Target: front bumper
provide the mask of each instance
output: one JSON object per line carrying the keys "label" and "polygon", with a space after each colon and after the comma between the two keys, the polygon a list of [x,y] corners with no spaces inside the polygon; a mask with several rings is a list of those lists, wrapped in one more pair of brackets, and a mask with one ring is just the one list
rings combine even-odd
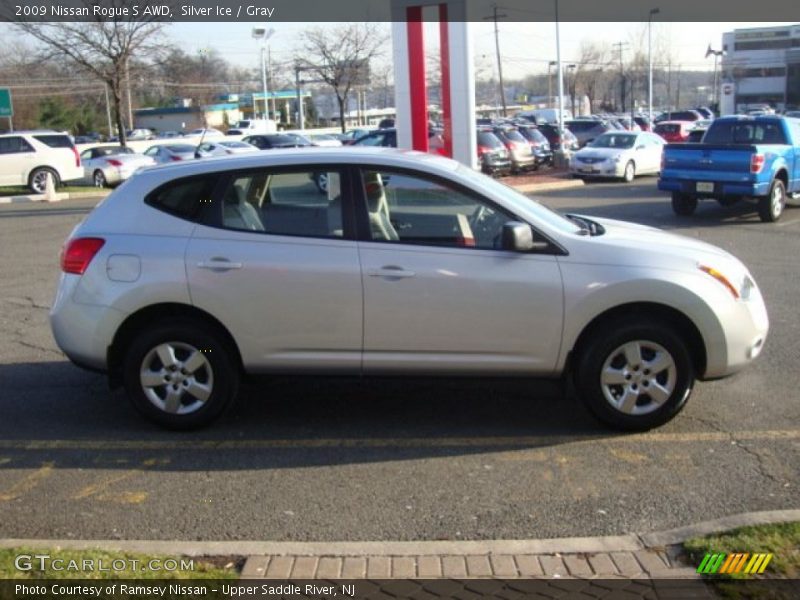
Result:
{"label": "front bumper", "polygon": [[624,176],[624,165],[620,162],[605,161],[596,163],[585,163],[574,160],[570,164],[570,171],[572,174],[589,177],[604,177],[619,178]]}

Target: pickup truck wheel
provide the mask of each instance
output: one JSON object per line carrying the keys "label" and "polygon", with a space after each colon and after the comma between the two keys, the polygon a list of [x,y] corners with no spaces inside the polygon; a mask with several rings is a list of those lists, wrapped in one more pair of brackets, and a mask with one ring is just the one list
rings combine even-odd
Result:
{"label": "pickup truck wheel", "polygon": [[774,222],[778,221],[783,212],[786,202],[786,193],[784,184],[782,180],[776,179],[772,184],[770,191],[768,196],[759,198],[758,205],[758,210],[759,216],[762,222]]}
{"label": "pickup truck wheel", "polygon": [[685,405],[692,391],[694,382],[694,370],[686,343],[668,324],[640,317],[620,319],[608,322],[592,336],[592,340],[580,351],[575,374],[576,387],[582,400],[598,420],[615,429],[644,431],[663,424],[675,417]]}
{"label": "pickup truck wheel", "polygon": [[623,178],[626,183],[630,183],[634,180],[635,176],[635,166],[633,161],[629,161],[625,167]]}
{"label": "pickup truck wheel", "polygon": [[691,216],[696,210],[698,202],[697,198],[689,195],[677,192],[673,192],[671,201],[673,210],[677,216]]}

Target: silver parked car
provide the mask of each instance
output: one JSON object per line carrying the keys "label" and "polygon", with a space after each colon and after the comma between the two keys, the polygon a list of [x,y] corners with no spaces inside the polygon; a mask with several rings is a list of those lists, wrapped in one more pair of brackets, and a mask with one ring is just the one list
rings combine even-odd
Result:
{"label": "silver parked car", "polygon": [[85,150],[81,154],[81,160],[84,170],[84,179],[90,181],[97,187],[105,187],[119,184],[126,180],[141,167],[152,166],[156,163],[153,157],[138,153],[129,148],[120,146],[99,146]]}
{"label": "silver parked car", "polygon": [[152,158],[156,163],[160,164],[195,159],[197,149],[194,145],[186,144],[165,144],[163,145],[155,145],[148,148],[144,153],[147,156]]}
{"label": "silver parked car", "polygon": [[[448,159],[413,152],[357,147],[280,150],[149,168],[110,195],[72,233],[63,250],[58,291],[49,316],[57,345],[78,365],[109,373],[113,385],[123,384],[137,410],[165,427],[186,429],[208,424],[234,401],[242,376],[255,373],[316,373],[396,375],[573,377],[579,394],[597,418],[617,428],[642,430],[668,422],[685,404],[697,379],[721,378],[746,366],[761,353],[768,330],[767,312],[758,287],[745,266],[728,252],[697,240],[630,223],[558,214],[504,185]],[[312,177],[327,172],[327,192],[321,195]]]}
{"label": "silver parked car", "polygon": [[617,131],[602,134],[573,155],[570,160],[570,172],[577,177],[593,177],[620,178],[629,183],[633,181],[636,175],[645,174],[657,174],[661,168],[661,161],[665,142],[660,136],[647,132],[628,132]]}

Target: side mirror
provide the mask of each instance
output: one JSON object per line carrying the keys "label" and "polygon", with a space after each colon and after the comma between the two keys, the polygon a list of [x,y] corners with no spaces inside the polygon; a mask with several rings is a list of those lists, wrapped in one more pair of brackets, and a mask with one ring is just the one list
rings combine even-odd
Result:
{"label": "side mirror", "polygon": [[502,235],[502,249],[519,252],[525,252],[544,249],[548,246],[546,242],[534,242],[532,228],[528,224],[516,221],[511,221],[503,224]]}

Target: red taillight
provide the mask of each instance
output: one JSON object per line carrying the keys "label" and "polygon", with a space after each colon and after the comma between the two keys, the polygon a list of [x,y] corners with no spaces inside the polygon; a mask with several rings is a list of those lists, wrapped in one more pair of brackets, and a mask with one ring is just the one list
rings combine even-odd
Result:
{"label": "red taillight", "polygon": [[180,161],[183,159],[179,156],[174,155],[170,157],[172,161]]}
{"label": "red taillight", "polygon": [[63,272],[73,274],[82,275],[86,270],[94,257],[104,244],[105,240],[101,238],[77,238],[68,242],[62,250],[61,257],[61,268]]}
{"label": "red taillight", "polygon": [[490,148],[484,146],[478,145],[477,151],[479,156],[483,156],[483,155],[488,153],[492,151],[491,150]]}
{"label": "red taillight", "polygon": [[107,159],[107,163],[113,166],[118,167],[122,166],[122,162],[120,160],[114,159]]}
{"label": "red taillight", "polygon": [[760,173],[763,168],[765,160],[765,156],[762,154],[755,154],[751,156],[750,167],[750,172],[754,174]]}
{"label": "red taillight", "polygon": [[80,155],[78,152],[77,148],[73,146],[72,149],[75,159],[76,163],[76,167],[80,167],[81,166],[81,162]]}

